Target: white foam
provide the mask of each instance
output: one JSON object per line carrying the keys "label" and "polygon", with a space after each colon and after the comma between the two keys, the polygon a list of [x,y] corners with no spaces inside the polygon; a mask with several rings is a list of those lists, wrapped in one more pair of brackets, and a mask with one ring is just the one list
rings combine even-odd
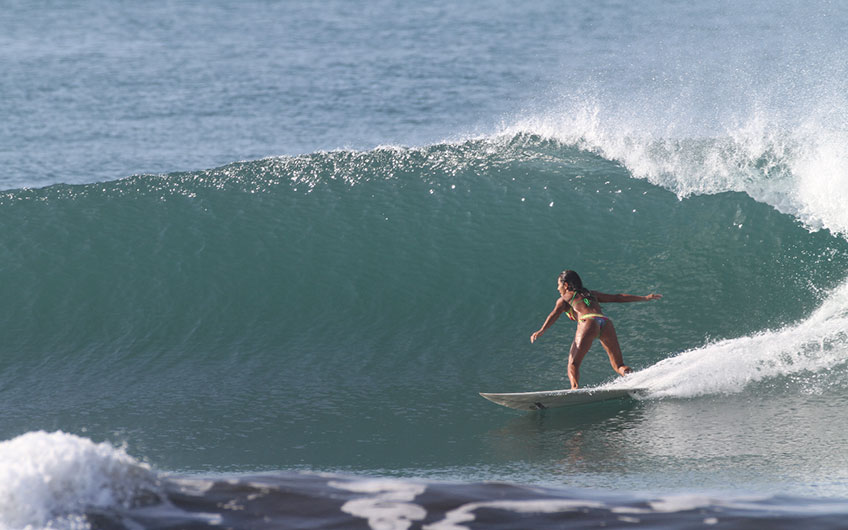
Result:
{"label": "white foam", "polygon": [[[797,218],[811,230],[826,229],[848,238],[848,169],[848,108],[843,100],[822,99],[789,110],[778,103],[760,104],[755,102],[736,103],[740,108],[712,109],[713,114],[703,115],[703,109],[683,96],[665,93],[626,102],[604,100],[597,96],[581,95],[555,103],[542,111],[529,112],[502,129],[502,134],[510,136],[522,133],[536,134],[597,153],[605,158],[622,163],[634,177],[647,180],[684,198],[692,195],[715,194],[730,191],[741,192]],[[725,101],[717,101],[715,107],[726,105]]]}
{"label": "white foam", "polygon": [[538,500],[505,500],[468,503],[446,513],[443,519],[432,524],[423,526],[424,530],[468,530],[468,527],[461,524],[473,522],[476,518],[474,511],[481,509],[495,509],[524,514],[547,514],[569,512],[594,508],[598,509],[606,507],[602,502],[571,499],[540,499]]}
{"label": "white foam", "polygon": [[341,511],[367,520],[370,528],[377,530],[406,530],[416,521],[424,519],[427,513],[423,507],[412,502],[415,498],[426,490],[426,485],[387,479],[373,479],[353,482],[333,481],[328,482],[328,486],[362,494],[368,494],[368,497],[358,498],[347,501],[342,507]]}
{"label": "white foam", "polygon": [[823,305],[802,322],[774,331],[765,331],[749,336],[720,341],[703,347],[683,352],[607,385],[613,387],[621,386],[647,388],[653,397],[689,397],[713,394],[731,394],[740,392],[749,384],[781,376],[788,376],[804,372],[822,372],[848,363],[848,281],[828,295]]}
{"label": "white foam", "polygon": [[39,431],[30,432],[13,439],[0,443],[0,528],[79,528],[87,526],[83,513],[88,508],[105,508],[119,506],[130,506],[140,492],[155,492],[157,480],[148,467],[107,443],[97,444],[88,439],[61,432],[48,433]]}

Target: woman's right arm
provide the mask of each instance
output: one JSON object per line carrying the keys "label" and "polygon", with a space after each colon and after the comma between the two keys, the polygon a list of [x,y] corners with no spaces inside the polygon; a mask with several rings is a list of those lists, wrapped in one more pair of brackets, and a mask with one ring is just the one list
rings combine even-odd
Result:
{"label": "woman's right arm", "polygon": [[541,328],[536,332],[531,335],[531,343],[534,343],[559,317],[565,310],[568,305],[562,298],[557,300],[555,307],[546,319]]}

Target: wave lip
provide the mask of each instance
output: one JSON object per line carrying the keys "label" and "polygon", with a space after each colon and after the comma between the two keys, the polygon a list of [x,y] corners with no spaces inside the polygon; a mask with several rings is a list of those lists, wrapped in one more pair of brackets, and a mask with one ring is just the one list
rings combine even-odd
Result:
{"label": "wave lip", "polygon": [[532,111],[503,127],[501,135],[512,136],[524,134],[537,135],[584,149],[621,164],[635,177],[665,188],[683,198],[695,195],[713,195],[730,191],[745,193],[755,200],[769,205],[782,213],[794,216],[810,230],[826,229],[842,237],[848,237],[848,217],[843,206],[848,198],[846,179],[848,175],[848,132],[844,125],[845,104],[824,99],[803,110],[792,111],[756,104],[705,116],[682,101],[682,107],[667,104],[665,100],[631,101],[621,109],[620,102],[583,94],[540,111]]}

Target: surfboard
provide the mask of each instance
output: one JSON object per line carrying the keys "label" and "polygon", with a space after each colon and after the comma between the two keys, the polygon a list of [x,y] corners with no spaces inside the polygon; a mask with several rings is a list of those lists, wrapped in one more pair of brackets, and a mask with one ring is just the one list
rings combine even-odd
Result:
{"label": "surfboard", "polygon": [[479,393],[482,397],[497,404],[507,407],[520,410],[541,410],[549,408],[579,405],[616,399],[629,398],[648,391],[639,388],[611,389],[584,388],[575,390],[561,390],[513,393]]}

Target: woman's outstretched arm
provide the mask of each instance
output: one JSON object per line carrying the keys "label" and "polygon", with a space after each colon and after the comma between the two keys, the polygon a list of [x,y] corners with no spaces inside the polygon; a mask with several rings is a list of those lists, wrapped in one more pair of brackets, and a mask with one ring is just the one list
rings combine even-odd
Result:
{"label": "woman's outstretched arm", "polygon": [[638,302],[662,299],[662,295],[653,293],[648,295],[643,296],[626,294],[609,294],[596,291],[591,291],[599,303],[615,303]]}

